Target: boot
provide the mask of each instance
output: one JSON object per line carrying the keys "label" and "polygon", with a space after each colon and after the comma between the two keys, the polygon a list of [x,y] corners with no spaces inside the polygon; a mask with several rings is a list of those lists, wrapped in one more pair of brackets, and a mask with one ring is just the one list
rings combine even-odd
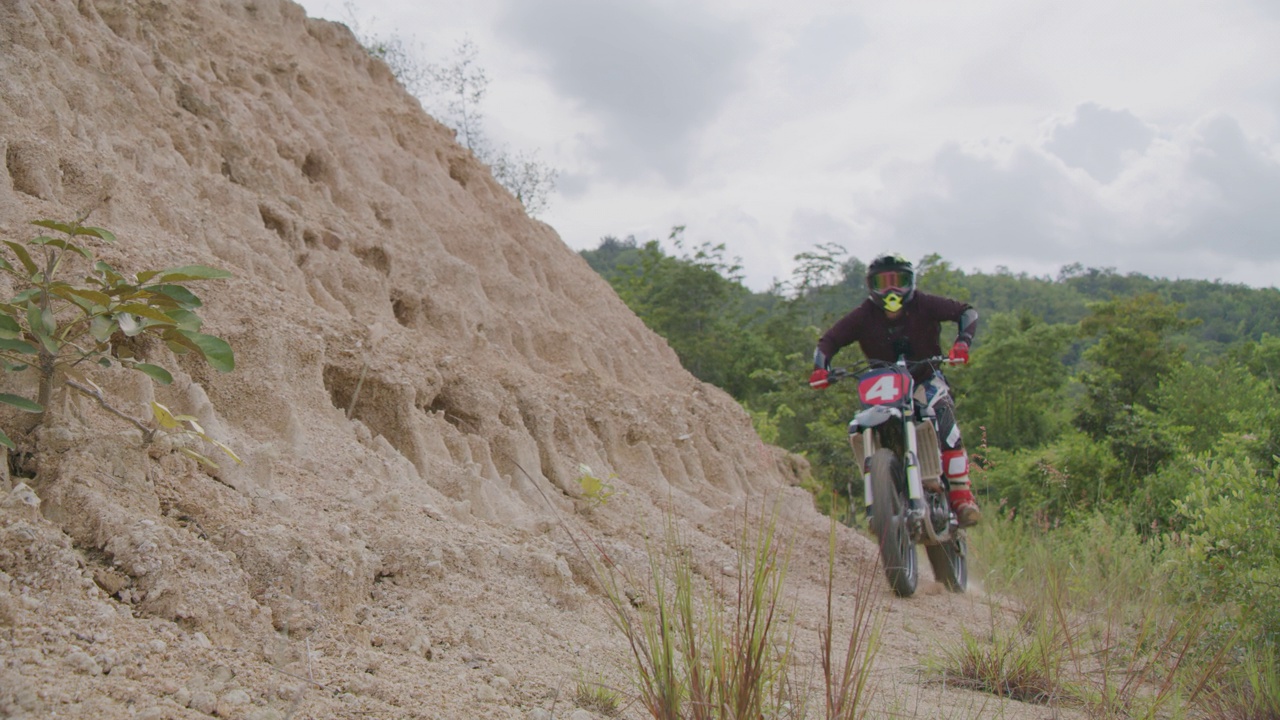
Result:
{"label": "boot", "polygon": [[969,488],[965,487],[951,490],[948,495],[949,502],[958,519],[959,527],[967,527],[977,524],[981,519],[981,512],[972,493]]}

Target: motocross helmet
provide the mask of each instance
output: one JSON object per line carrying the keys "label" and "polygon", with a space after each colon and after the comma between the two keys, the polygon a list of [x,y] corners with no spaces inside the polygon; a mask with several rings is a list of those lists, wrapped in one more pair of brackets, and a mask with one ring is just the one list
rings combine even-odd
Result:
{"label": "motocross helmet", "polygon": [[911,300],[915,291],[915,277],[912,263],[900,255],[894,254],[886,254],[878,257],[869,264],[866,279],[869,293],[874,302],[887,312],[893,313],[901,310],[905,304]]}

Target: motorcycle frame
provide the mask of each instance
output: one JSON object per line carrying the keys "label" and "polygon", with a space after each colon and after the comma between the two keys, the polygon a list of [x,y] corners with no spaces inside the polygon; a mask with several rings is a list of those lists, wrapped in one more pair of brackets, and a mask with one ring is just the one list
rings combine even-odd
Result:
{"label": "motorcycle frame", "polygon": [[[928,463],[929,476],[942,482],[940,449],[935,428],[930,419],[914,420],[914,402],[915,380],[907,373],[910,383],[907,394],[912,412],[911,416],[906,414],[899,408],[889,405],[872,405],[859,412],[849,426],[859,428],[849,436],[850,445],[860,463],[864,482],[864,501],[869,508],[873,503],[869,459],[876,450],[885,446],[880,437],[889,422],[900,423],[905,445],[902,459],[905,467],[911,535],[913,541],[933,546],[953,539],[958,527],[953,518],[948,517],[947,530],[938,533],[934,525],[930,503],[926,502],[921,461],[921,445],[925,445],[933,462]],[[858,447],[856,436],[861,436],[861,448]],[[905,371],[905,362],[899,361],[898,365]],[[920,435],[927,433],[927,437],[922,444]]]}

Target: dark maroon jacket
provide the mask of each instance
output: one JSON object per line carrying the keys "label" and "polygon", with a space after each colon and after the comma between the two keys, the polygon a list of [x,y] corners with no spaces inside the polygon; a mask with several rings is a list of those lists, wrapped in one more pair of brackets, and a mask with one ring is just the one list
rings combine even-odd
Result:
{"label": "dark maroon jacket", "polygon": [[[899,316],[891,321],[879,305],[869,298],[833,325],[819,340],[815,357],[815,367],[828,367],[831,359],[842,347],[857,342],[867,359],[895,362],[901,348],[906,349],[907,360],[918,360],[943,354],[940,344],[941,323],[951,321],[960,325],[957,340],[971,343],[977,326],[977,312],[969,304],[944,297],[916,291]],[[912,372],[918,382],[933,376],[933,368],[922,364]]]}

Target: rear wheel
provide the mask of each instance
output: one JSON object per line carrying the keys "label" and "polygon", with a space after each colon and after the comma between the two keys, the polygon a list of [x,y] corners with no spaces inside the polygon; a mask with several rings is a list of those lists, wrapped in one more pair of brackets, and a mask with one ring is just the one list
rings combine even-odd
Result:
{"label": "rear wheel", "polygon": [[926,546],[926,552],[936,580],[944,585],[948,590],[958,593],[964,593],[967,587],[967,550],[964,537],[960,535],[954,539],[938,545]]}
{"label": "rear wheel", "polygon": [[877,538],[886,575],[892,590],[897,596],[908,597],[915,593],[918,581],[917,557],[907,521],[907,505],[904,490],[904,471],[901,461],[892,451],[882,448],[872,455],[869,466],[872,486],[872,528]]}

